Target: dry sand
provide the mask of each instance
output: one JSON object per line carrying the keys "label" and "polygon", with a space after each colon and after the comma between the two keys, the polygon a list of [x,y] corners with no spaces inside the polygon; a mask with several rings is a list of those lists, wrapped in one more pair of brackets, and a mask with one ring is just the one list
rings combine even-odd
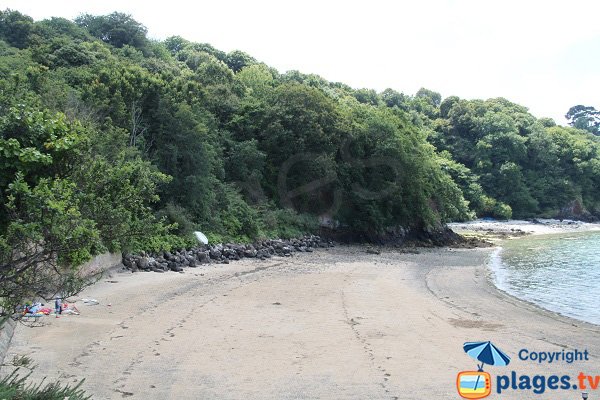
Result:
{"label": "dry sand", "polygon": [[[486,368],[493,374],[571,374],[574,378],[580,371],[600,375],[600,328],[553,314],[513,298],[493,288],[485,263],[492,249],[457,250],[445,249],[422,250],[420,254],[406,254],[386,249],[379,255],[367,254],[361,247],[341,247],[266,261],[249,260],[188,270],[183,273],[116,273],[83,292],[81,297],[99,299],[99,306],[78,305],[82,315],[43,319],[47,325],[38,329],[19,326],[9,354],[28,355],[39,365],[35,373],[70,383],[85,378],[84,388],[97,399],[433,399],[457,399],[455,384],[457,371],[474,369],[476,363],[461,350],[465,341],[491,340],[512,357],[510,366]],[[575,364],[555,363],[549,365],[519,360],[516,353],[523,348],[536,351],[589,350],[591,360]],[[522,399],[580,399],[575,390],[534,395],[531,391],[507,391],[491,398]]]}

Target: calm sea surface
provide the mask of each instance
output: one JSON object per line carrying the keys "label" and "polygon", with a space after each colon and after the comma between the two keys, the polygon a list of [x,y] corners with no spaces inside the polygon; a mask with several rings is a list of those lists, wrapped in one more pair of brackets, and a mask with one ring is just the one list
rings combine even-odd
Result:
{"label": "calm sea surface", "polygon": [[546,309],[584,321],[600,324],[600,231],[568,234],[532,236],[503,242],[502,248],[492,256],[491,267],[494,273],[496,285],[501,289],[515,296],[532,302]]}

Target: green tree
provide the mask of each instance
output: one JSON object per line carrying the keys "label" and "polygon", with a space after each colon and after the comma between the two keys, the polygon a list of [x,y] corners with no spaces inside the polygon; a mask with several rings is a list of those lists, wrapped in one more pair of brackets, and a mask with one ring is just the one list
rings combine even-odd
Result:
{"label": "green tree", "polygon": [[250,90],[249,97],[254,100],[263,99],[266,95],[270,93],[275,85],[275,80],[272,71],[267,66],[260,64],[255,64],[243,68],[243,69],[236,74],[236,79],[245,87]]}
{"label": "green tree", "polygon": [[187,47],[190,43],[190,42],[180,36],[172,36],[168,38],[163,42],[166,48],[170,51],[172,55],[175,55],[180,51]]}
{"label": "green tree", "polygon": [[211,131],[207,125],[193,108],[185,104],[174,104],[162,103],[159,109],[159,119],[161,123],[155,139],[151,156],[161,171],[173,177],[171,181],[162,191],[162,200],[165,204],[171,202],[182,206],[188,210],[197,222],[209,223],[216,203],[215,197],[216,173],[220,168],[217,162],[217,152],[212,144]]}
{"label": "green tree", "polygon": [[76,186],[67,180],[59,179],[41,178],[33,187],[25,181],[23,174],[18,173],[13,181],[4,191],[8,200],[4,206],[9,219],[0,232],[0,300],[2,315],[12,315],[24,299],[39,297],[49,299],[60,293],[65,296],[73,295],[82,289],[86,283],[85,277],[79,275],[76,267],[103,249],[94,221],[83,216],[79,210],[80,202]]}
{"label": "green tree", "polygon": [[415,96],[417,98],[423,99],[428,102],[428,103],[434,107],[439,107],[441,103],[441,95],[438,93],[431,90],[424,88],[420,88],[417,92]]}
{"label": "green tree", "polygon": [[128,14],[116,12],[103,16],[95,16],[88,14],[81,15],[74,20],[77,24],[87,29],[90,34],[97,38],[118,48],[128,45],[143,50],[147,47],[148,41],[146,37],[147,29],[144,25],[136,21]]}
{"label": "green tree", "polygon": [[389,88],[387,88],[381,93],[381,97],[385,104],[389,107],[397,107],[405,111],[408,111],[408,107],[409,100],[408,96]]}
{"label": "green tree", "polygon": [[34,26],[32,18],[24,15],[17,11],[7,9],[0,12],[0,38],[4,40],[12,46],[22,49],[26,47],[29,43],[30,35]]}
{"label": "green tree", "polygon": [[593,107],[589,106],[578,105],[571,107],[565,116],[565,118],[569,120],[569,124],[574,127],[580,129],[585,130],[595,135],[600,135],[600,112]]}
{"label": "green tree", "polygon": [[87,283],[86,277],[81,276],[77,267],[92,256],[107,249],[116,251],[137,246],[155,232],[168,233],[165,226],[156,221],[148,206],[157,201],[156,190],[166,179],[166,175],[158,173],[145,162],[116,157],[110,162],[98,154],[90,154],[90,150],[101,148],[94,145],[98,137],[77,121],[69,121],[64,114],[37,110],[28,103],[2,111],[0,115],[0,257],[0,297],[3,301],[2,312],[10,315],[25,298],[37,297],[48,298],[59,292],[65,295],[75,294]]}
{"label": "green tree", "polygon": [[369,104],[376,106],[380,104],[380,98],[376,91],[372,89],[366,89],[358,89],[354,91],[354,96],[360,103]]}
{"label": "green tree", "polygon": [[243,52],[238,50],[235,50],[227,54],[226,63],[231,70],[235,73],[239,72],[245,67],[256,64],[256,60],[254,58]]}

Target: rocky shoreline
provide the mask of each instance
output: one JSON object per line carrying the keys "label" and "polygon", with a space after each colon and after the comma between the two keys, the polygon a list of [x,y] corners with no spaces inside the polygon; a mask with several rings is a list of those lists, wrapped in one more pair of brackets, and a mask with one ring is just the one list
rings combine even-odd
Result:
{"label": "rocky shoreline", "polygon": [[334,246],[334,242],[315,235],[308,235],[301,238],[293,239],[272,239],[260,241],[250,244],[225,244],[203,245],[188,250],[182,249],[171,252],[166,251],[157,253],[123,254],[122,262],[125,267],[133,272],[142,271],[164,272],[168,271],[181,272],[187,267],[197,267],[207,264],[214,263],[227,264],[231,261],[247,258],[255,258],[263,260],[276,256],[283,257],[288,257],[297,252],[311,252],[316,248],[326,248]]}
{"label": "rocky shoreline", "polygon": [[231,261],[239,260],[245,258],[253,258],[264,260],[273,257],[288,257],[297,252],[313,252],[314,249],[334,247],[336,243],[354,244],[359,243],[368,244],[367,252],[373,252],[373,246],[393,247],[405,249],[405,252],[412,252],[417,247],[446,247],[463,248],[490,247],[491,243],[481,239],[463,236],[446,227],[442,228],[414,231],[405,230],[400,234],[395,232],[386,236],[379,236],[376,240],[339,235],[334,237],[330,232],[326,236],[310,235],[292,239],[268,239],[249,244],[222,244],[202,245],[189,249],[182,249],[170,252],[166,251],[156,253],[122,254],[122,264],[131,271],[145,271],[164,272],[168,271],[181,272],[187,267],[199,267],[205,264],[227,264]]}
{"label": "rocky shoreline", "polygon": [[506,221],[488,220],[478,220],[466,222],[449,224],[450,229],[461,235],[469,237],[479,237],[483,239],[498,240],[516,238],[528,235],[571,233],[595,230],[600,230],[600,224],[596,223],[590,223],[572,220],[540,219],[532,220],[510,220]]}

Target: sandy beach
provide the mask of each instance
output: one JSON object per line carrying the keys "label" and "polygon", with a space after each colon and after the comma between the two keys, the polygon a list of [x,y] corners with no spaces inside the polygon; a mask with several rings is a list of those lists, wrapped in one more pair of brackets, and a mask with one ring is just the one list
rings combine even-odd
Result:
{"label": "sandy beach", "polygon": [[[97,399],[380,399],[459,398],[455,386],[457,372],[476,369],[476,363],[462,349],[463,342],[491,340],[512,358],[510,366],[485,368],[490,374],[571,375],[574,382],[580,371],[600,376],[600,327],[553,314],[502,293],[493,287],[485,263],[493,249],[430,249],[407,255],[396,250],[383,250],[380,255],[366,254],[364,247],[341,247],[261,262],[256,259],[187,270],[183,273],[143,273],[115,272],[81,294],[80,298],[96,298],[101,304],[92,306],[77,303],[82,315],[44,318],[45,326],[37,328],[18,327],[8,356],[29,355],[38,366],[35,374],[64,382],[76,382],[85,378],[84,388]],[[589,350],[589,362],[544,364],[520,360],[517,355],[522,348],[531,351]],[[546,391],[542,396],[526,390],[506,390],[500,395],[493,392],[491,398],[523,399],[580,398],[579,391]]]}

